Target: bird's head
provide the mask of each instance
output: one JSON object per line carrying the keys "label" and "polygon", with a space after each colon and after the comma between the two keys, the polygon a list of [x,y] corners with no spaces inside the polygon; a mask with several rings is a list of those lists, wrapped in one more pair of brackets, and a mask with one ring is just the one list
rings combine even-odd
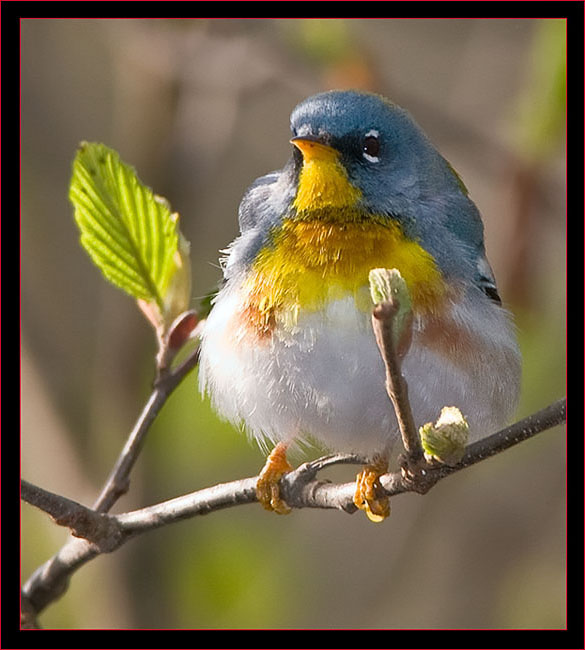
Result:
{"label": "bird's head", "polygon": [[439,153],[407,112],[379,95],[354,91],[329,91],[309,97],[296,107],[291,116],[292,142],[294,146],[294,166],[298,173],[298,184],[294,207],[299,211],[315,209],[334,209],[356,207],[375,214],[391,214],[416,215],[415,207],[428,198],[450,192],[467,194],[464,185],[449,164]]}

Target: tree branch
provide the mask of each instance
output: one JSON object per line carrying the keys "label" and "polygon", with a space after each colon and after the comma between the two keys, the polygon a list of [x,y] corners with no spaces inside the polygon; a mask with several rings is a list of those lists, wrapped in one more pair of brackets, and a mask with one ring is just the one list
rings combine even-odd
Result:
{"label": "tree branch", "polygon": [[[75,502],[37,487],[23,480],[23,499],[49,513],[58,524],[70,527],[76,535],[85,537],[102,552],[110,552],[131,536],[199,515],[206,514],[225,508],[257,502],[255,487],[258,476],[208,487],[155,505],[116,515],[100,514]],[[315,479],[317,472],[326,467],[338,464],[363,464],[364,459],[354,455],[331,455],[304,464],[283,477],[281,484],[287,504],[294,508],[334,508],[353,513],[356,509],[352,502],[355,483],[337,484]],[[449,475],[482,461],[564,421],[566,416],[566,400],[562,399],[534,414],[492,435],[469,446],[461,462],[452,467],[437,463],[430,464],[427,472],[435,483]],[[406,492],[418,491],[401,472],[384,474],[381,481],[388,496],[393,496]],[[99,546],[105,532],[116,529],[121,540]]]}
{"label": "tree branch", "polygon": [[[80,567],[101,553],[112,552],[134,536],[169,524],[218,510],[257,501],[256,492],[257,476],[210,487],[151,506],[116,515],[106,513],[129,486],[129,475],[142,447],[146,433],[163,405],[176,387],[198,362],[200,353],[197,348],[174,371],[160,366],[155,386],[94,506],[90,508],[22,480],[22,499],[47,512],[57,524],[69,527],[73,536],[59,552],[34,572],[22,588],[22,612],[27,626],[36,626],[36,615],[66,591],[69,579]],[[409,404],[406,383],[400,371],[400,359],[409,345],[409,329],[395,350],[392,330],[398,304],[385,301],[374,308],[372,320],[375,334],[386,369],[388,394],[394,405],[407,455],[407,467],[417,471],[388,473],[380,478],[380,484],[388,496],[415,491],[423,494],[444,477],[483,460],[563,421],[566,413],[566,403],[564,399],[513,425],[468,447],[460,463],[452,467],[435,462],[426,463]],[[355,483],[333,484],[316,478],[319,471],[331,465],[345,463],[364,464],[366,459],[353,455],[336,454],[305,463],[281,479],[281,495],[291,508],[332,508],[351,513],[357,509],[354,503]]]}
{"label": "tree branch", "polygon": [[401,481],[395,481],[392,473],[381,478],[381,482],[388,495],[398,494],[407,491],[412,491],[424,493],[440,480],[454,473],[471,466],[518,444],[523,441],[566,421],[566,398],[562,398],[537,412],[489,436],[467,446],[461,461],[454,466],[450,466],[436,462],[428,463],[426,469],[418,476],[414,478],[401,476]]}
{"label": "tree branch", "polygon": [[183,379],[197,364],[199,360],[199,348],[197,348],[174,370],[161,373],[157,379],[154,389],[129,436],[123,449],[98,498],[92,507],[95,511],[103,513],[108,512],[118,499],[129,490],[129,475],[142,447],[146,435],[152,423],[169,396]]}
{"label": "tree branch", "polygon": [[65,497],[50,492],[32,484],[25,480],[21,480],[21,499],[41,509],[49,514],[57,525],[69,527],[73,536],[85,539],[95,545],[100,553],[109,552],[118,546],[118,532],[117,527],[111,525],[111,519],[106,515],[93,510]]}
{"label": "tree branch", "polygon": [[39,628],[36,617],[46,606],[61,596],[67,590],[69,577],[88,561],[103,552],[110,552],[121,545],[126,539],[117,528],[110,528],[105,537],[101,534],[111,523],[111,518],[105,515],[122,495],[129,489],[129,476],[141,450],[149,428],[170,395],[179,384],[199,362],[199,348],[196,348],[186,359],[173,370],[157,366],[158,372],[154,388],[146,403],[92,509],[37,487],[23,480],[21,484],[21,495],[24,500],[48,512],[58,524],[69,526],[73,536],[56,554],[36,570],[23,586],[21,594],[21,624],[26,627]]}
{"label": "tree branch", "polygon": [[[28,611],[32,608],[37,614],[66,590],[69,577],[84,564],[103,552],[112,552],[134,536],[179,521],[230,507],[256,502],[256,477],[250,477],[200,490],[148,507],[117,515],[99,514],[75,502],[43,490],[23,481],[23,499],[47,512],[60,524],[70,526],[76,535],[88,533],[88,540],[73,538],[52,558],[35,572],[22,588]],[[319,470],[340,463],[363,464],[364,459],[354,455],[331,455],[302,465],[281,479],[282,496],[292,508],[313,508],[338,509],[350,513],[356,510],[353,500],[355,483],[334,484],[314,478]],[[423,475],[426,479],[425,491],[447,476],[482,461],[564,421],[566,417],[566,400],[562,399],[489,437],[468,446],[462,461],[453,467],[435,463],[429,464]],[[392,496],[407,492],[421,492],[420,485],[404,476],[401,471],[383,475],[380,481],[387,495]],[[107,531],[108,540],[103,539]]]}

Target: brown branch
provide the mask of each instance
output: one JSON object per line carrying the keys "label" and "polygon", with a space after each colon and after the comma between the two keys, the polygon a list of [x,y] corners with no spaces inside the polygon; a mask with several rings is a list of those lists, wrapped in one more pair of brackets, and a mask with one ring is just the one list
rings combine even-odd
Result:
{"label": "brown branch", "polygon": [[100,494],[93,506],[94,510],[103,513],[108,512],[118,499],[129,490],[129,476],[141,450],[147,433],[154,420],[170,395],[176,387],[197,364],[199,360],[199,348],[197,348],[174,370],[161,373],[157,379],[155,387],[128,438],[125,445]]}
{"label": "brown branch", "polygon": [[[116,515],[99,514],[73,501],[43,490],[23,481],[23,499],[51,514],[59,524],[71,527],[77,526],[76,533],[82,534],[83,530],[78,523],[80,515],[90,522],[86,529],[92,533],[88,540],[98,546],[104,531],[116,529],[122,538],[151,530],[192,517],[239,505],[256,502],[256,476],[221,484],[193,492],[155,505]],[[302,465],[282,478],[281,485],[287,504],[294,508],[334,508],[353,513],[356,509],[352,502],[355,483],[337,484],[315,479],[317,471],[336,464],[363,464],[364,459],[354,455],[331,455]],[[430,464],[427,471],[433,484],[451,474],[471,466],[565,421],[566,415],[566,400],[562,399],[534,414],[492,435],[469,446],[461,462],[454,466],[448,466],[436,463]],[[400,471],[382,476],[382,482],[388,497],[417,490]],[[115,548],[127,540],[121,539],[119,543],[115,541],[110,545]],[[98,552],[109,552],[113,549],[106,547]]]}
{"label": "brown branch", "polygon": [[[393,332],[394,320],[399,308],[398,300],[394,297],[393,300],[380,303],[375,306],[372,315],[372,324],[375,336],[386,369],[386,390],[394,408],[406,453],[406,461],[413,469],[424,460],[422,445],[414,421],[408,395],[408,387],[401,371],[399,356],[395,349]],[[408,344],[410,343],[410,331],[407,336]]]}
{"label": "brown branch", "polygon": [[105,515],[115,503],[129,489],[129,475],[137,459],[149,428],[170,395],[178,385],[197,364],[199,360],[198,347],[180,364],[173,370],[158,367],[159,372],[152,392],[126,442],[92,509],[39,488],[25,481],[22,482],[22,498],[48,512],[58,524],[70,526],[73,536],[56,554],[35,571],[23,586],[21,595],[22,623],[28,627],[38,627],[35,616],[49,604],[60,597],[67,589],[70,576],[86,563],[102,552],[111,552],[127,539],[116,529],[112,529],[109,536],[100,537],[101,527],[111,525],[112,519]]}
{"label": "brown branch", "polygon": [[[203,489],[156,505],[117,515],[106,514],[119,497],[128,490],[130,472],[137,458],[151,424],[174,389],[198,362],[199,352],[197,348],[175,371],[160,366],[156,384],[95,504],[92,509],[23,481],[21,498],[47,512],[58,524],[69,527],[73,536],[59,552],[33,573],[22,589],[22,611],[26,626],[36,627],[36,615],[66,591],[69,579],[80,567],[101,553],[112,552],[136,535],[195,516],[238,505],[255,502],[257,477],[248,478]],[[563,421],[565,417],[565,400],[556,403],[534,415],[470,446],[460,463],[453,467],[425,461],[408,400],[407,385],[401,373],[399,354],[405,350],[394,350],[392,335],[393,322],[398,304],[385,301],[375,307],[372,320],[375,334],[386,369],[387,392],[394,405],[407,455],[407,467],[417,471],[386,474],[380,481],[388,496],[413,491],[424,493],[443,478],[520,442]],[[281,494],[291,508],[332,508],[351,513],[356,510],[353,500],[356,483],[336,484],[316,479],[317,473],[326,466],[342,463],[363,464],[365,459],[352,455],[331,455],[302,465],[281,479]]]}
{"label": "brown branch", "polygon": [[73,536],[83,538],[95,545],[100,553],[109,552],[118,546],[118,528],[111,525],[111,518],[65,497],[50,492],[32,484],[25,480],[21,480],[21,498],[28,503],[41,509],[49,514],[57,525],[69,527]]}
{"label": "brown branch", "polygon": [[454,473],[483,461],[492,456],[502,452],[542,432],[552,428],[566,421],[566,398],[562,398],[541,410],[501,430],[466,447],[462,460],[454,466],[450,466],[436,462],[429,463],[421,472],[413,477],[406,477],[401,474],[399,481],[396,474],[388,474],[381,478],[381,482],[388,495],[394,495],[409,491],[425,493],[440,480]]}
{"label": "brown branch", "polygon": [[[84,564],[103,552],[111,552],[135,536],[175,522],[227,508],[256,502],[256,476],[210,487],[145,508],[117,515],[97,514],[81,505],[23,482],[23,498],[52,514],[58,512],[57,523],[70,526],[75,522],[77,535],[83,532],[78,519],[80,513],[91,523],[86,527],[92,531],[91,541],[73,538],[52,558],[35,572],[23,587],[23,597],[29,617],[31,609],[37,614],[65,591],[70,577]],[[482,461],[564,421],[566,417],[566,400],[563,399],[491,436],[469,446],[461,462],[453,467],[439,464],[429,464],[422,474],[422,484],[404,476],[401,471],[381,476],[381,483],[389,497],[403,493],[427,491],[440,480],[460,470]],[[316,474],[325,467],[342,463],[362,464],[364,459],[351,455],[332,455],[304,464],[281,479],[282,496],[292,508],[314,508],[337,509],[350,513],[356,510],[353,500],[355,483],[336,484],[316,479]],[[111,538],[106,544],[102,537],[105,530],[110,530]]]}

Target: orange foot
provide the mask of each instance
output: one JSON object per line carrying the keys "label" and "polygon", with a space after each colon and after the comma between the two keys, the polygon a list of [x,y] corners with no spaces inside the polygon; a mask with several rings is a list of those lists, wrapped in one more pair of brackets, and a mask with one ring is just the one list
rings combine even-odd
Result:
{"label": "orange foot", "polygon": [[389,516],[390,512],[389,498],[386,496],[377,496],[383,493],[379,478],[388,471],[388,458],[385,456],[375,456],[371,464],[364,466],[363,470],[356,476],[356,488],[353,499],[356,506],[360,509],[364,510],[370,520],[377,523],[382,521]]}
{"label": "orange foot", "polygon": [[287,514],[292,510],[281,497],[278,484],[283,475],[293,470],[293,467],[287,461],[286,456],[288,445],[280,441],[274,448],[268,457],[264,466],[260,473],[256,486],[256,493],[258,500],[265,509],[273,511],[279,514]]}

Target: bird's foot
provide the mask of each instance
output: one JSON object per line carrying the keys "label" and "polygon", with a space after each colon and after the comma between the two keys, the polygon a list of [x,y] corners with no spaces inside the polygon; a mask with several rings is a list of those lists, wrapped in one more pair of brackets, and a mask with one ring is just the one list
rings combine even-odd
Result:
{"label": "bird's foot", "polygon": [[287,514],[292,510],[280,496],[279,482],[283,475],[293,470],[293,468],[287,460],[286,456],[288,445],[280,441],[274,448],[268,457],[264,466],[259,475],[256,485],[256,493],[258,500],[265,509],[273,511],[279,514]]}
{"label": "bird's foot", "polygon": [[365,465],[361,472],[356,476],[356,488],[353,500],[355,505],[360,509],[364,510],[369,519],[376,523],[380,522],[389,516],[390,512],[389,498],[383,493],[383,489],[380,483],[379,478],[388,471],[388,460],[387,456],[375,456],[371,464]]}

